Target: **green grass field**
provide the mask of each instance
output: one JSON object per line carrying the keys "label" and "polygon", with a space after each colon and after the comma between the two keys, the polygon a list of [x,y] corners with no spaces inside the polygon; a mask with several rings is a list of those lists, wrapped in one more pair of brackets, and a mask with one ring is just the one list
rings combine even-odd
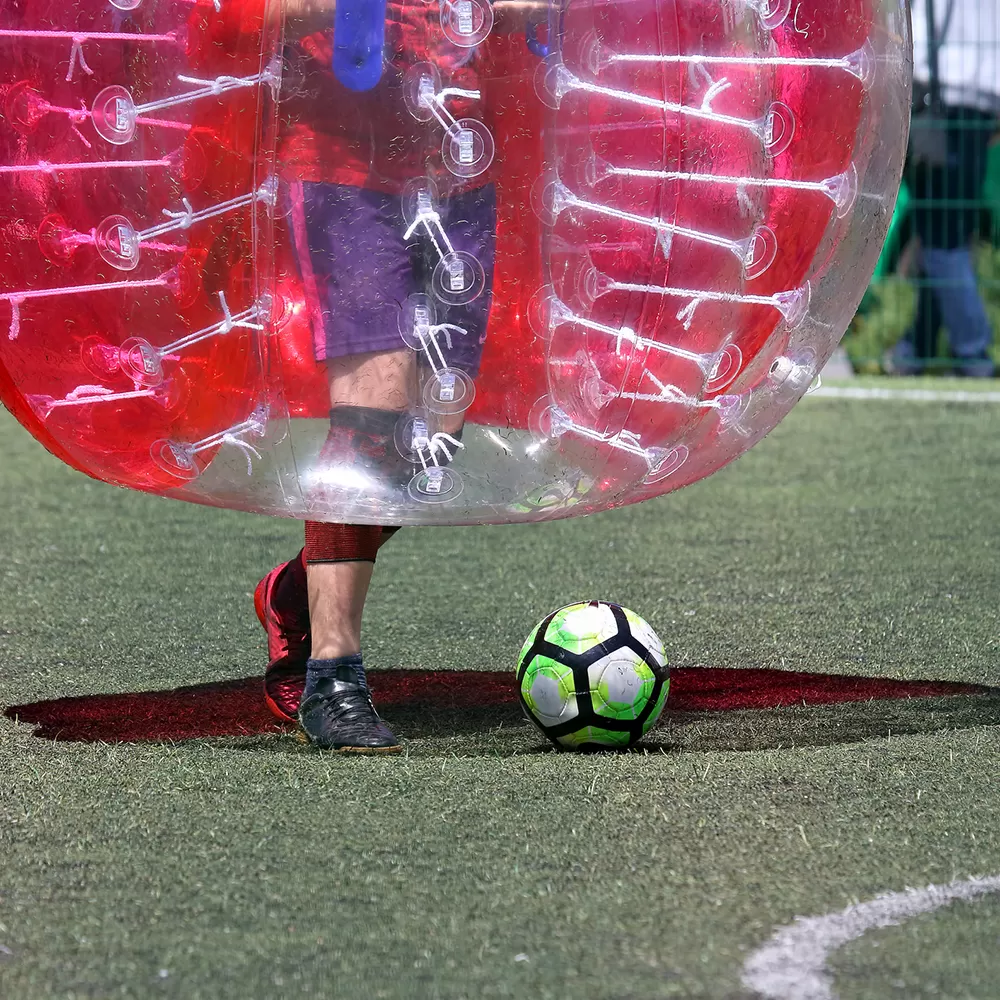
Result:
{"label": "green grass field", "polygon": [[[513,705],[393,704],[384,713],[407,746],[398,759],[345,759],[308,751],[288,733],[231,722],[210,736],[112,743],[53,738],[0,715],[0,998],[64,998],[660,998],[750,1000],[743,964],[782,925],[910,887],[1000,873],[1000,695],[983,692],[958,696],[670,712],[643,753],[582,755],[548,753]],[[744,460],[679,495],[605,515],[532,527],[405,530],[384,550],[367,616],[366,657],[374,669],[509,670],[523,637],[543,614],[575,599],[599,597],[629,605],[655,625],[676,667],[769,668],[861,677],[963,681],[1000,686],[1000,407],[994,404],[882,402],[811,398]],[[3,520],[0,619],[0,711],[34,718],[43,700],[70,697],[68,712],[104,711],[104,724],[141,732],[171,696],[150,696],[142,717],[133,694],[193,686],[184,703],[208,719],[263,671],[263,642],[249,596],[259,575],[299,546],[299,525],[120,492],[63,468],[0,412],[0,516]],[[829,993],[787,993],[787,997],[995,999],[1000,993],[1000,897],[991,895],[870,932],[828,954]]]}

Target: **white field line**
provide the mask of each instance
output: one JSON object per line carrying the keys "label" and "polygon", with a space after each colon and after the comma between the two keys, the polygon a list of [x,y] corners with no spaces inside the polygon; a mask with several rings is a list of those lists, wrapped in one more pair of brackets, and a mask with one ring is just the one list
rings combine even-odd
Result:
{"label": "white field line", "polygon": [[826,967],[827,957],[842,946],[861,937],[870,930],[897,925],[912,917],[935,910],[958,900],[969,900],[1000,891],[1000,875],[956,881],[944,886],[931,885],[924,888],[884,894],[864,903],[850,905],[842,911],[817,917],[798,918],[791,924],[779,929],[767,943],[751,955],[743,965],[742,984],[768,1000],[836,1000],[831,974]]}
{"label": "white field line", "polygon": [[920,402],[984,403],[995,404],[1000,403],[1000,391],[985,391],[914,389],[886,389],[874,387],[841,387],[824,385],[808,394],[808,398],[837,398],[859,400],[866,400]]}

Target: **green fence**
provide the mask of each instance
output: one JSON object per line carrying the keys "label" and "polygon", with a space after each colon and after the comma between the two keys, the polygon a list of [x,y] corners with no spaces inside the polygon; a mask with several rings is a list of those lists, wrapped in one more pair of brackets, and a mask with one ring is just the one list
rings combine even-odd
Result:
{"label": "green fence", "polygon": [[[887,353],[914,323],[918,289],[925,280],[919,277],[919,245],[912,233],[913,214],[923,204],[915,199],[905,180],[900,190],[887,241],[870,286],[843,343],[853,367],[860,373],[874,374],[892,369]],[[982,210],[983,224],[973,247],[980,292],[994,331],[993,357],[1000,364],[1000,142],[995,138],[988,151],[986,177],[977,207]],[[944,328],[936,331],[936,354],[927,364],[927,373],[949,374],[952,364]]]}

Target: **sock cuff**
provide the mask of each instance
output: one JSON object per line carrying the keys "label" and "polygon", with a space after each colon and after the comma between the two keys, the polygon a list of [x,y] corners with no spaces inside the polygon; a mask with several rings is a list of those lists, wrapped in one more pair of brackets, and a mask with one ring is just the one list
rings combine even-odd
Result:
{"label": "sock cuff", "polygon": [[360,432],[374,436],[385,436],[391,440],[402,412],[354,405],[337,405],[330,410],[330,422],[332,428],[342,428]]}
{"label": "sock cuff", "polygon": [[375,562],[377,553],[382,540],[382,527],[377,525],[351,525],[311,521],[306,521],[304,525],[305,540],[302,557],[305,564],[332,562],[362,561]]}
{"label": "sock cuff", "polygon": [[345,667],[353,668],[357,676],[359,684],[363,690],[368,691],[367,681],[361,653],[328,659],[308,659],[306,667],[306,692],[311,692],[319,681],[326,679],[336,679],[340,668]]}

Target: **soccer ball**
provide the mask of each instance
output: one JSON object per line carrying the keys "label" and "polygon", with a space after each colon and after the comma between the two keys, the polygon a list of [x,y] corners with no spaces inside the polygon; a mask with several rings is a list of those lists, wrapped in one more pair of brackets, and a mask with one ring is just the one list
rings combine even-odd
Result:
{"label": "soccer ball", "polygon": [[608,602],[593,601],[566,606],[545,617],[531,632],[520,652],[517,668],[520,701],[529,719],[552,741],[562,747],[578,749],[598,747],[624,748],[631,746],[654,726],[667,700],[670,676],[662,643],[647,622],[633,612]]}

